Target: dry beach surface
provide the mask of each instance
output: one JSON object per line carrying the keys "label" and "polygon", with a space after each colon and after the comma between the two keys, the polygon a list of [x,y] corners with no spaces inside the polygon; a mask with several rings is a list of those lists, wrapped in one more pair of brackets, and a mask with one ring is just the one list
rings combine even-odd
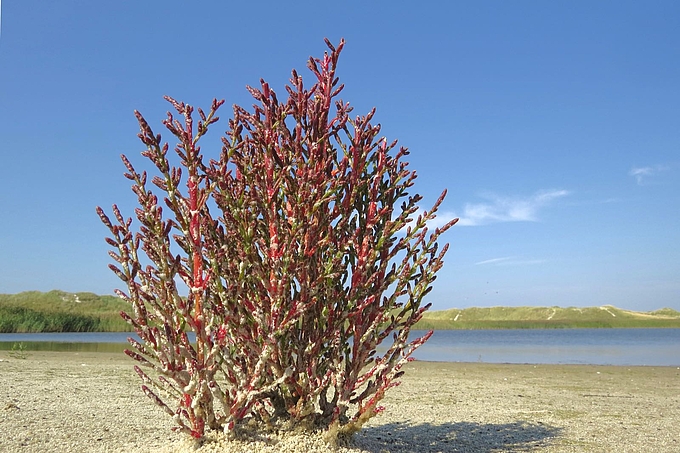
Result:
{"label": "dry beach surface", "polygon": [[[355,436],[352,446],[338,449],[340,453],[428,452],[680,452],[680,369],[673,367],[626,367],[567,365],[510,365],[502,364],[416,362],[409,364],[401,386],[391,390],[385,401],[386,410]],[[2,350],[0,354],[0,452],[148,452],[152,453],[215,452],[307,452],[330,451],[317,436],[262,437],[258,440],[228,442],[220,438],[211,438],[200,448],[184,437],[170,431],[171,420],[142,395],[132,361],[121,354],[53,352],[28,352],[22,359]]]}

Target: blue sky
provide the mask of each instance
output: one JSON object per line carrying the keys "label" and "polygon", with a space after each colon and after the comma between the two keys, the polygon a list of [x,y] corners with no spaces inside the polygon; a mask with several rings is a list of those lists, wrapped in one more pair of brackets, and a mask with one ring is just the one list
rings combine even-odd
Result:
{"label": "blue sky", "polygon": [[121,284],[109,270],[105,231],[93,208],[118,203],[131,216],[135,201],[118,156],[125,152],[139,168],[142,164],[133,109],[140,110],[158,132],[167,107],[163,94],[206,108],[214,97],[247,106],[253,104],[244,85],[256,85],[262,76],[281,94],[293,67],[303,72],[307,57],[324,53],[323,38],[347,40],[338,71],[346,87],[343,96],[361,114],[375,106],[384,135],[411,149],[410,164],[419,173],[416,188],[430,205],[442,189],[449,188],[441,218],[460,217],[462,221],[444,236],[451,247],[430,299],[436,308],[506,305],[617,306],[641,311],[680,306],[680,4],[676,2],[580,1],[380,2],[240,2],[120,1],[112,2],[5,0],[2,4],[0,43],[0,214],[0,293],[58,289],[108,294]]}

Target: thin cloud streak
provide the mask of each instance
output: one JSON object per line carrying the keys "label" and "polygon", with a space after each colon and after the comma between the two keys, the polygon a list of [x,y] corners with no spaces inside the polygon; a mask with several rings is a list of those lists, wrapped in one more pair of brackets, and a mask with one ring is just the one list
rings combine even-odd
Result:
{"label": "thin cloud streak", "polygon": [[519,198],[503,197],[495,195],[489,195],[485,197],[489,202],[483,203],[470,203],[466,204],[460,217],[458,225],[465,226],[476,226],[503,222],[534,221],[538,221],[538,213],[540,209],[547,206],[557,199],[567,196],[571,193],[566,190],[551,190],[549,191],[540,191],[529,197],[525,198]]}
{"label": "thin cloud streak", "polygon": [[500,258],[489,259],[475,263],[475,265],[497,264],[504,261],[510,260],[513,257],[502,257]]}
{"label": "thin cloud streak", "polygon": [[474,264],[477,265],[483,265],[506,266],[511,266],[528,265],[541,264],[547,261],[543,259],[515,259],[515,257],[502,257],[481,261]]}
{"label": "thin cloud streak", "polygon": [[592,206],[605,204],[620,203],[626,201],[625,199],[616,197],[609,198],[603,199],[578,200],[567,202],[566,205],[571,206]]}

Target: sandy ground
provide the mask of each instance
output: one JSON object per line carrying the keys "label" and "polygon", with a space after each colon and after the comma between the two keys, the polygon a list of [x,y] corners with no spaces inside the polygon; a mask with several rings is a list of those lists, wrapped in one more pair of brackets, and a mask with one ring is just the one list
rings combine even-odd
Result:
{"label": "sandy ground", "polygon": [[[338,449],[341,453],[425,452],[498,452],[525,451],[550,452],[680,452],[680,369],[673,367],[638,367],[517,365],[417,362],[408,366],[402,385],[391,391],[385,401],[386,411],[356,435],[352,447]],[[308,436],[265,438],[257,442],[227,442],[222,438],[210,439],[200,448],[183,437],[170,431],[171,420],[142,395],[132,361],[121,354],[87,353],[28,352],[24,358],[13,357],[3,350],[0,354],[0,452],[185,452],[194,450],[198,452],[304,452],[328,450],[318,437]]]}

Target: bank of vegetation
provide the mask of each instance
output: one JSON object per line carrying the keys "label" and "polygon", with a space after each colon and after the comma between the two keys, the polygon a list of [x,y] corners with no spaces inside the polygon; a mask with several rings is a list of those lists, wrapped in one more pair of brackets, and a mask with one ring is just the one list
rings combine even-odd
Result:
{"label": "bank of vegetation", "polygon": [[130,331],[130,327],[120,316],[120,311],[128,308],[126,304],[116,296],[102,296],[87,292],[71,293],[56,290],[45,293],[33,291],[10,295],[6,294],[0,294],[0,333],[70,332],[99,332]]}
{"label": "bank of vegetation", "polygon": [[[667,308],[649,312],[638,312],[621,309],[611,306],[581,308],[573,307],[501,307],[454,309],[427,312],[415,328],[444,330],[457,329],[524,329],[547,328],[630,328],[671,327],[680,328],[680,312]],[[72,293],[55,290],[46,293],[34,291],[10,295],[0,293],[0,333],[57,332],[106,332],[131,331],[130,326],[124,322],[118,313],[129,308],[121,299],[111,295],[98,295],[86,292]]]}

